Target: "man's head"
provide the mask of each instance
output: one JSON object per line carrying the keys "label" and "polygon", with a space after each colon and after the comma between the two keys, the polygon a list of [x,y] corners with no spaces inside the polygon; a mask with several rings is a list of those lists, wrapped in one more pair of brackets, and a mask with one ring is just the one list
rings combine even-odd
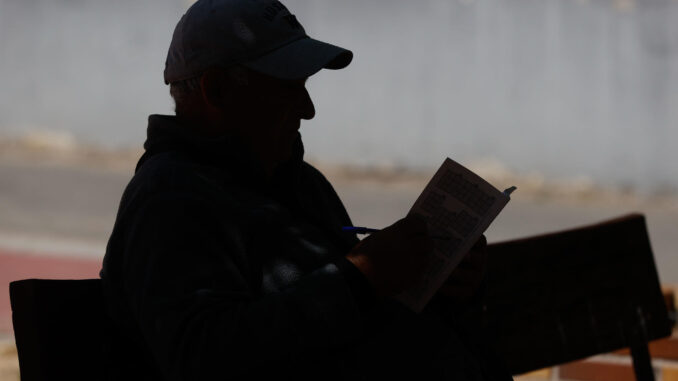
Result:
{"label": "man's head", "polygon": [[315,114],[314,106],[305,87],[306,79],[292,80],[283,80],[264,75],[241,67],[224,69],[216,67],[207,70],[198,77],[170,85],[171,92],[175,99],[177,116],[186,121],[186,125],[196,132],[208,137],[216,137],[227,135],[234,137],[247,146],[261,161],[270,173],[278,164],[285,161],[291,156],[294,144],[298,137],[301,119],[312,119]]}
{"label": "man's head", "polygon": [[176,26],[167,57],[164,75],[176,104],[177,115],[200,125],[205,135],[214,136],[229,133],[242,137],[251,147],[264,160],[285,160],[291,148],[290,137],[297,138],[300,119],[311,119],[316,111],[304,86],[306,79],[323,68],[339,69],[348,65],[352,59],[351,51],[309,38],[301,25],[281,2],[270,0],[198,0],[188,10]]}

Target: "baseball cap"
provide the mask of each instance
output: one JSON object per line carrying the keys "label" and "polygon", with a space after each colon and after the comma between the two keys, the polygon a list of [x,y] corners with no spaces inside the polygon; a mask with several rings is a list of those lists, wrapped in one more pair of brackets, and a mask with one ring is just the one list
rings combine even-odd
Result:
{"label": "baseball cap", "polygon": [[194,77],[210,67],[217,66],[227,67],[235,65],[241,65],[266,75],[281,79],[300,79],[311,76],[323,68],[338,69],[346,67],[352,61],[353,53],[346,49],[324,42],[309,37],[294,15],[279,1],[266,0],[197,0],[186,12],[179,21],[175,29],[169,48],[164,71],[164,80],[166,84]]}

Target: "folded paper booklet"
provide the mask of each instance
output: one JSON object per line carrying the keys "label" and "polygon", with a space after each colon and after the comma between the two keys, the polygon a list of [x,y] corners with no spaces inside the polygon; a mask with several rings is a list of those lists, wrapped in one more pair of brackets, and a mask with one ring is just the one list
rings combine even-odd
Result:
{"label": "folded paper booklet", "polygon": [[451,159],[447,158],[435,174],[416,201],[409,214],[418,215],[428,222],[429,232],[434,238],[434,252],[431,260],[427,267],[422,281],[416,286],[398,295],[400,301],[416,312],[420,312],[453,271],[508,202],[515,186],[501,192],[479,176]]}

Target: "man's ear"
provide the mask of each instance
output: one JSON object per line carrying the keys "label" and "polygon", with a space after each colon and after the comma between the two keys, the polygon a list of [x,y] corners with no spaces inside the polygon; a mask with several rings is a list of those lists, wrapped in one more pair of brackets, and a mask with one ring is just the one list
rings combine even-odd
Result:
{"label": "man's ear", "polygon": [[222,71],[215,69],[209,69],[200,77],[200,84],[201,94],[206,105],[212,109],[219,109],[223,108],[223,105],[229,103],[229,99],[232,95],[228,85],[225,83],[226,79]]}

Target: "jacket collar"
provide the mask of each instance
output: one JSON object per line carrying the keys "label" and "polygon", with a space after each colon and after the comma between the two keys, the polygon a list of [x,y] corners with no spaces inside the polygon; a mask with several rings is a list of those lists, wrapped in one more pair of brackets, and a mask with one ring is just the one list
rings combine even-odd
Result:
{"label": "jacket collar", "polygon": [[176,116],[162,115],[150,115],[148,119],[147,138],[144,144],[145,152],[140,159],[136,167],[135,172],[152,156],[160,153],[173,151],[187,154],[198,160],[221,168],[239,181],[243,181],[255,187],[285,187],[291,183],[296,184],[299,178],[301,166],[303,162],[304,148],[300,138],[295,142],[292,158],[278,167],[270,178],[267,178],[262,164],[244,145],[236,139],[231,137],[207,138],[196,134],[190,129],[183,125]]}

